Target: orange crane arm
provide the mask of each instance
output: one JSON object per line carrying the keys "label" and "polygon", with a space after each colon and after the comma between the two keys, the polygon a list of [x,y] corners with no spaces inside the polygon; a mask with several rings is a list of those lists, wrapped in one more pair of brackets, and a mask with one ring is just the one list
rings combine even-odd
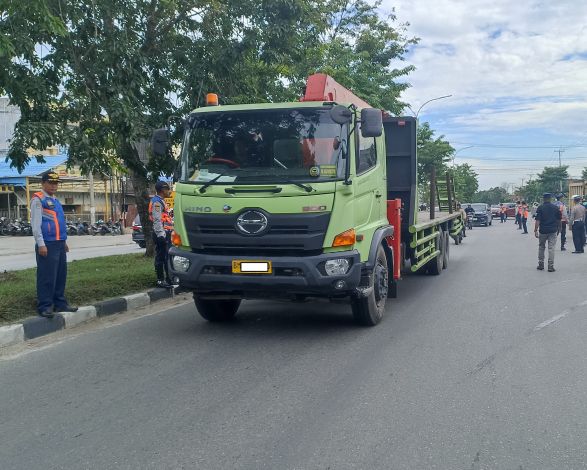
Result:
{"label": "orange crane arm", "polygon": [[372,108],[369,104],[357,96],[348,89],[338,83],[331,77],[322,73],[317,73],[308,77],[304,96],[299,100],[303,102],[310,101],[321,101],[319,102],[330,101],[340,103],[351,103],[360,108]]}

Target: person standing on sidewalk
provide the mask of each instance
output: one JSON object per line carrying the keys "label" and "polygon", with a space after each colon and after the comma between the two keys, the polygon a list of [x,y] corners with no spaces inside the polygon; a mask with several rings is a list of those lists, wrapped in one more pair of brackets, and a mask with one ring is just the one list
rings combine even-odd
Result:
{"label": "person standing on sidewalk", "polygon": [[566,251],[565,245],[566,243],[566,233],[568,221],[567,209],[562,199],[564,198],[564,194],[560,193],[556,196],[557,201],[554,204],[558,207],[561,212],[561,230],[560,235],[561,247],[561,251]]}
{"label": "person standing on sidewalk", "polygon": [[571,210],[571,216],[570,221],[575,251],[572,252],[576,254],[584,253],[585,237],[585,223],[586,209],[581,203],[581,196],[577,195],[573,197],[574,205]]}
{"label": "person standing on sidewalk", "polygon": [[67,263],[66,254],[69,250],[67,243],[67,228],[64,214],[61,204],[55,196],[60,181],[58,174],[52,171],[47,171],[41,175],[41,190],[33,195],[30,207],[32,232],[34,237],[37,268],[37,277],[36,281],[37,293],[37,310],[39,316],[50,319],[54,317],[54,309],[58,312],[74,312],[78,309],[69,305],[65,297],[65,290],[67,274]]}
{"label": "person standing on sidewalk", "polygon": [[528,234],[527,225],[527,221],[530,215],[529,209],[527,203],[524,201],[522,201],[522,204],[521,223],[523,230],[522,234]]}
{"label": "person standing on sidewalk", "polygon": [[166,203],[164,199],[170,197],[171,191],[168,183],[159,180],[155,185],[156,195],[152,197],[149,206],[149,217],[153,224],[153,230],[152,235],[156,253],[154,263],[158,287],[167,288],[174,287],[169,275],[168,256],[168,251],[173,223]]}
{"label": "person standing on sidewalk", "polygon": [[554,252],[558,233],[560,233],[561,219],[560,209],[551,202],[552,195],[549,193],[544,193],[543,198],[543,203],[537,208],[535,222],[535,230],[534,228],[535,237],[539,239],[538,262],[537,270],[544,270],[545,246],[548,241],[548,272],[554,272]]}

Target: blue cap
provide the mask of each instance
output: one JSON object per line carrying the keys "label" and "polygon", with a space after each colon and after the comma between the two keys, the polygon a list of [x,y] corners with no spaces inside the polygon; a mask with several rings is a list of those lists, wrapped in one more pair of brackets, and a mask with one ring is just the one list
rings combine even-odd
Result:
{"label": "blue cap", "polygon": [[550,193],[544,193],[543,196],[544,199],[547,199],[552,197],[552,194]]}

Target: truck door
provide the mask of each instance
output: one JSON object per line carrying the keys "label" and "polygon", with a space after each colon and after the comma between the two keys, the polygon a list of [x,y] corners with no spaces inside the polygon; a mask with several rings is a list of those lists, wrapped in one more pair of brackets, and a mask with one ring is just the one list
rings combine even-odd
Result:
{"label": "truck door", "polygon": [[384,173],[383,168],[385,155],[378,155],[378,147],[376,138],[366,138],[361,135],[360,125],[358,125],[355,134],[355,166],[356,176],[354,180],[355,191],[354,210],[355,217],[354,222],[354,226],[358,231],[366,229],[369,224],[378,225],[382,216],[385,203],[385,196],[383,193],[383,177]]}

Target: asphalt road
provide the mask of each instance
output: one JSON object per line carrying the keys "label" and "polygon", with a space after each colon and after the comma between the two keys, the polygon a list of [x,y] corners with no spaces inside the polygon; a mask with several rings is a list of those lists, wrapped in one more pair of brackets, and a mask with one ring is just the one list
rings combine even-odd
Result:
{"label": "asphalt road", "polygon": [[[113,236],[109,235],[99,236],[72,236],[68,237],[68,245],[70,249],[68,256],[68,262],[75,260],[105,256],[138,252],[142,251],[136,243],[132,242],[130,234]],[[34,250],[34,240],[32,236],[20,237],[5,236],[0,238],[0,271],[9,270],[17,270],[35,267],[36,265]]]}
{"label": "asphalt road", "polygon": [[103,320],[82,331],[69,333],[19,349],[6,350],[0,362],[0,460],[2,468],[13,469],[168,469],[558,469],[587,469],[587,324],[586,255],[556,252],[556,274],[536,271],[536,241],[532,235],[521,235],[511,223],[473,230],[462,246],[451,246],[451,265],[440,277],[407,275],[383,322],[375,328],[355,327],[346,305],[319,303],[246,302],[235,322],[225,325],[208,324],[195,315],[191,302],[112,326]]}

